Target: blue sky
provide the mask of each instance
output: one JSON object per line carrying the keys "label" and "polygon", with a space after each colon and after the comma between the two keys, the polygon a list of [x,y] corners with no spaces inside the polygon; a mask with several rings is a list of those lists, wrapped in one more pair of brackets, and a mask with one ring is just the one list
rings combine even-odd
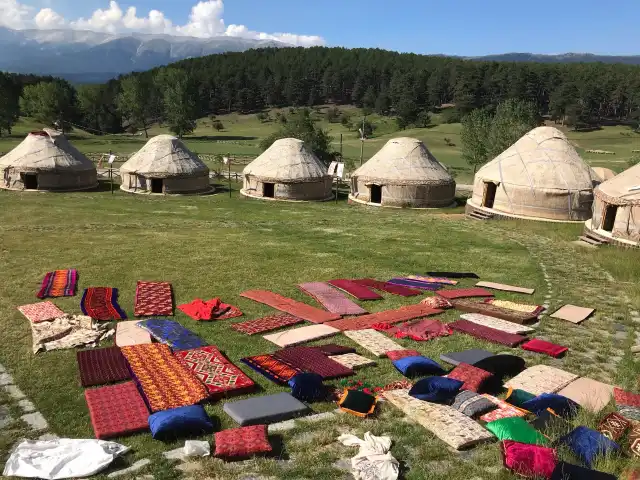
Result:
{"label": "blue sky", "polygon": [[[271,33],[283,32],[322,37],[327,45],[353,47],[375,47],[420,53],[441,53],[459,55],[480,55],[492,53],[519,52],[549,53],[584,52],[603,54],[640,54],[637,24],[640,14],[640,0],[619,0],[612,2],[597,0],[530,1],[514,0],[451,0],[447,1],[419,0],[370,0],[366,2],[351,0],[225,0],[222,17],[226,26],[232,24],[245,25],[250,31]],[[118,2],[122,10],[135,5],[139,17],[146,16],[151,9],[159,10],[176,25],[187,25],[192,6],[196,4],[196,0],[123,0]],[[22,3],[39,9],[49,7],[69,21],[82,17],[89,18],[96,9],[109,7],[108,0],[22,0]]]}

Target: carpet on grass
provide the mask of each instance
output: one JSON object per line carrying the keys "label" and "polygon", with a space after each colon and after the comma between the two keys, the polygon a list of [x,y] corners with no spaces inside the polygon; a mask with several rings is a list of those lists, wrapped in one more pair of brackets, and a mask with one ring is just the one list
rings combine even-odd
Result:
{"label": "carpet on grass", "polygon": [[452,335],[452,330],[445,324],[435,319],[423,319],[421,320],[415,320],[400,324],[395,325],[387,324],[377,324],[372,326],[373,329],[380,331],[399,339],[408,338],[415,341],[428,341],[440,337]]}
{"label": "carpet on grass", "polygon": [[65,313],[50,301],[45,301],[32,304],[23,305],[16,308],[32,323],[47,322],[59,318],[64,317]]}
{"label": "carpet on grass", "polygon": [[543,365],[536,365],[526,369],[505,383],[505,388],[520,389],[537,396],[546,393],[556,393],[578,378],[578,375],[554,367]]}
{"label": "carpet on grass", "polygon": [[287,363],[303,371],[315,373],[319,375],[324,379],[331,379],[354,375],[353,369],[345,366],[331,359],[315,348],[299,346],[300,347],[292,347],[277,351],[273,354],[274,357]]}
{"label": "carpet on grass", "polygon": [[149,414],[147,407],[134,382],[127,382],[121,384],[85,390],[85,399],[87,403],[94,432],[97,439],[106,439],[123,436],[149,430],[148,420]]}
{"label": "carpet on grass", "polygon": [[598,413],[608,405],[614,397],[614,386],[588,378],[582,377],[574,380],[559,391],[558,394],[566,397],[576,402],[583,408],[595,413]]}
{"label": "carpet on grass", "polygon": [[344,334],[356,343],[378,357],[382,357],[386,355],[387,352],[392,351],[402,350],[402,346],[378,332],[372,329],[367,329],[363,330],[355,330],[345,331]]}
{"label": "carpet on grass", "polygon": [[140,316],[173,315],[173,308],[172,287],[170,282],[158,282],[138,281],[136,289],[135,297],[134,316]]}
{"label": "carpet on grass", "polygon": [[333,336],[339,333],[339,330],[327,325],[317,324],[319,325],[310,325],[292,329],[281,332],[264,335],[263,338],[283,348],[296,345],[310,341]]}
{"label": "carpet on grass", "polygon": [[370,300],[379,300],[384,298],[369,288],[353,280],[343,279],[336,279],[328,282],[331,285],[345,292],[359,300],[363,301]]}
{"label": "carpet on grass", "polygon": [[109,287],[90,287],[85,289],[80,304],[83,314],[89,316],[94,319],[100,321],[116,321],[126,319],[126,315],[117,302],[118,294],[118,289]]}
{"label": "carpet on grass", "polygon": [[460,288],[458,289],[440,290],[436,291],[437,294],[449,300],[453,300],[462,298],[485,297],[492,297],[495,295],[493,293],[485,289],[479,288]]}
{"label": "carpet on grass", "polygon": [[511,310],[537,315],[543,312],[545,310],[544,306],[538,305],[527,304],[492,298],[490,299],[485,299],[483,303],[489,304],[506,309]]}
{"label": "carpet on grass", "polygon": [[527,338],[521,335],[513,334],[487,327],[465,320],[459,320],[448,324],[450,328],[461,333],[464,333],[483,340],[511,347],[515,347],[527,340]]}
{"label": "carpet on grass", "polygon": [[61,317],[51,321],[35,323],[31,323],[32,335],[33,352],[48,351],[84,347],[91,348],[95,347],[102,341],[113,335],[114,331],[110,329],[108,324],[97,324],[90,317],[82,315],[71,315]]}
{"label": "carpet on grass", "polygon": [[380,281],[373,279],[368,278],[364,279],[352,280],[356,283],[363,286],[395,295],[406,297],[416,296],[422,294],[421,290],[409,288],[404,286],[392,284],[387,282]]}
{"label": "carpet on grass", "polygon": [[327,324],[342,331],[352,330],[370,329],[373,325],[386,323],[393,324],[407,321],[442,313],[442,310],[432,308],[426,305],[417,304],[402,307],[398,309],[384,311],[358,317],[343,319],[327,323]]}
{"label": "carpet on grass", "polygon": [[297,374],[303,372],[298,368],[293,366],[277,358],[270,354],[263,354],[265,355],[260,355],[242,358],[240,361],[244,363],[254,370],[277,384],[284,385]]}
{"label": "carpet on grass", "polygon": [[323,323],[340,319],[340,315],[334,314],[311,306],[269,291],[263,290],[251,290],[241,293],[241,296],[269,306],[273,308],[310,322],[315,323]]}
{"label": "carpet on grass", "polygon": [[460,311],[471,313],[477,313],[497,318],[524,325],[538,322],[537,313],[530,313],[513,310],[475,300],[462,298],[464,299],[456,299],[450,300],[454,308]]}
{"label": "carpet on grass", "polygon": [[595,309],[587,307],[583,307],[572,305],[565,305],[559,309],[551,315],[551,317],[568,321],[575,324],[579,324],[585,320],[592,315]]}
{"label": "carpet on grass", "polygon": [[440,289],[442,286],[439,284],[435,284],[427,282],[405,278],[391,278],[387,283],[404,287],[408,288],[417,289],[423,291],[434,291]]}
{"label": "carpet on grass", "polygon": [[509,333],[518,334],[526,334],[534,331],[534,329],[520,324],[482,314],[472,313],[468,313],[460,316],[461,319],[480,325]]}
{"label": "carpet on grass", "polygon": [[476,287],[490,288],[491,289],[510,292],[532,295],[535,291],[535,289],[528,288],[492,282],[483,281],[477,283]]}
{"label": "carpet on grass", "polygon": [[223,320],[242,316],[242,312],[236,307],[223,303],[219,298],[216,298],[205,301],[201,299],[196,299],[189,303],[178,305],[178,308],[189,317],[197,321]]}
{"label": "carpet on grass", "polygon": [[459,282],[456,280],[452,280],[445,277],[426,276],[416,275],[410,275],[405,278],[412,280],[416,280],[428,283],[431,283],[443,285],[457,285]]}
{"label": "carpet on grass", "polygon": [[368,313],[365,309],[349,299],[342,293],[331,287],[327,284],[322,282],[310,282],[297,285],[301,290],[313,298],[331,313],[342,315],[359,315]]}
{"label": "carpet on grass", "polygon": [[80,376],[80,382],[83,387],[88,387],[118,382],[130,379],[131,375],[126,360],[118,347],[108,347],[91,350],[78,351],[76,355]]}
{"label": "carpet on grass", "polygon": [[152,343],[151,335],[145,330],[137,326],[138,322],[136,319],[132,321],[128,321],[118,322],[116,326],[115,341],[116,346],[121,347],[142,344],[148,344]]}
{"label": "carpet on grass", "polygon": [[208,344],[193,332],[184,327],[179,323],[175,321],[162,319],[148,319],[150,320],[138,321],[137,326],[145,330],[156,340],[161,343],[166,344],[175,349],[185,350],[205,346]]}
{"label": "carpet on grass", "polygon": [[78,277],[77,269],[68,269],[66,270],[58,270],[46,273],[41,285],[39,292],[37,294],[37,298],[43,299],[49,297],[55,297],[74,296],[76,292]]}
{"label": "carpet on grass", "polygon": [[352,347],[334,344],[324,344],[322,345],[315,345],[312,347],[320,351],[327,356],[342,355],[352,353],[356,353],[356,349]]}
{"label": "carpet on grass", "polygon": [[304,320],[286,313],[279,313],[240,323],[234,323],[230,325],[236,331],[250,335],[266,332],[284,327],[302,323]]}
{"label": "carpet on grass", "polygon": [[561,346],[550,342],[539,339],[533,339],[521,345],[521,347],[525,350],[548,355],[552,357],[557,358],[561,356],[569,350],[568,347]]}
{"label": "carpet on grass", "polygon": [[348,353],[346,354],[335,355],[330,358],[335,361],[348,368],[355,369],[367,366],[371,366],[377,363],[373,360],[355,353]]}
{"label": "carpet on grass", "polygon": [[432,271],[426,272],[428,276],[429,275],[435,277],[440,277],[461,279],[468,278],[473,279],[477,279],[481,278],[476,274],[471,272],[460,272],[438,271]]}

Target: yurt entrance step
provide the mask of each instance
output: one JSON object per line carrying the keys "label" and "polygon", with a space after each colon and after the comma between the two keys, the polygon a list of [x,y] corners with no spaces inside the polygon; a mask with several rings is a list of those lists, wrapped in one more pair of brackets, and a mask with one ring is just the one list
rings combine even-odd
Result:
{"label": "yurt entrance step", "polygon": [[467,216],[472,219],[477,220],[482,220],[480,221],[488,220],[492,219],[495,216],[491,213],[490,213],[475,209],[473,209],[473,210],[467,213]]}
{"label": "yurt entrance step", "polygon": [[578,239],[593,246],[599,246],[611,243],[602,237],[597,236],[590,232],[585,230],[584,234]]}

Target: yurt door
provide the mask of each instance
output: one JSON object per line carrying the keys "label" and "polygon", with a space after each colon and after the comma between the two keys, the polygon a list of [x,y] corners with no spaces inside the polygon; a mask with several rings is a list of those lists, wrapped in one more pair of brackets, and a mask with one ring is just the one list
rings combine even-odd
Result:
{"label": "yurt door", "polygon": [[605,209],[605,212],[602,227],[604,231],[612,232],[614,227],[616,217],[618,208],[617,206],[607,205]]}
{"label": "yurt door", "polygon": [[490,182],[484,182],[484,190],[482,206],[488,208],[493,208],[495,200],[497,189],[497,184]]}
{"label": "yurt door", "polygon": [[160,193],[158,194],[164,193],[164,190],[163,179],[159,178],[152,178],[151,181],[151,192],[154,193]]}
{"label": "yurt door", "polygon": [[30,190],[37,190],[38,188],[38,181],[37,174],[35,173],[22,173],[21,175],[23,184],[25,189]]}
{"label": "yurt door", "polygon": [[382,187],[379,185],[373,185],[373,184],[369,186],[370,190],[370,203],[379,204],[381,204],[382,198]]}
{"label": "yurt door", "polygon": [[274,198],[275,194],[275,184],[271,183],[263,183],[263,197],[270,198]]}

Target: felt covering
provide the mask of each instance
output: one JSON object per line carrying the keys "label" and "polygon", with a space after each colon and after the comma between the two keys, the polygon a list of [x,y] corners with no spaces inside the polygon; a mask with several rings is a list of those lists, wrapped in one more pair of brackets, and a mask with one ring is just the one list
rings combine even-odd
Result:
{"label": "felt covering", "polygon": [[461,299],[450,300],[455,309],[469,313],[478,313],[516,323],[525,325],[537,322],[538,313],[528,313],[500,307],[496,305],[490,304],[472,299],[461,298]]}
{"label": "felt covering", "polygon": [[398,408],[412,420],[418,423],[454,449],[459,450],[471,447],[477,444],[491,440],[494,436],[475,421],[457,410],[448,406],[419,400],[410,396],[407,390],[399,389],[385,392],[383,396],[392,404]]}
{"label": "felt covering", "polygon": [[83,387],[87,387],[117,382],[130,379],[131,377],[126,360],[118,347],[109,347],[90,350],[78,351],[76,355],[80,374],[80,382]]}
{"label": "felt covering", "polygon": [[426,274],[434,277],[438,277],[453,278],[461,279],[468,278],[473,279],[477,279],[481,278],[476,274],[471,272],[460,272],[438,271],[430,271]]}
{"label": "felt covering", "polygon": [[537,315],[545,310],[544,306],[527,304],[492,298],[488,299],[484,299],[484,303],[492,305],[498,307],[510,310]]}
{"label": "felt covering", "polygon": [[508,333],[498,330],[473,323],[466,320],[460,320],[447,324],[450,328],[456,331],[470,335],[474,337],[494,343],[505,345],[510,347],[514,347],[526,341],[526,337],[520,335]]}
{"label": "felt covering", "polygon": [[341,315],[359,315],[367,313],[367,311],[354,302],[349,299],[342,293],[332,288],[328,284],[321,282],[312,282],[297,285],[301,290],[312,297],[325,308],[330,312]]}
{"label": "felt covering", "polygon": [[361,330],[345,331],[344,334],[362,347],[369,351],[374,355],[378,357],[384,357],[388,351],[402,350],[402,346],[393,341],[382,334],[372,329]]}
{"label": "felt covering", "polygon": [[172,440],[181,437],[199,436],[204,434],[213,432],[214,426],[209,416],[202,405],[193,405],[163,411],[155,413],[149,416],[148,423],[153,438],[157,440]]}
{"label": "felt covering", "polygon": [[465,363],[462,363],[457,366],[445,377],[458,380],[464,383],[462,387],[463,390],[468,390],[476,393],[482,390],[484,384],[492,375],[491,373]]}
{"label": "felt covering", "polygon": [[579,377],[574,374],[554,367],[542,365],[536,365],[525,370],[505,383],[506,388],[522,389],[535,395],[539,395],[543,393],[559,393],[569,398],[575,399],[568,395],[559,391]]}
{"label": "felt covering", "polygon": [[419,356],[421,355],[419,351],[413,350],[395,350],[386,352],[387,357],[391,360],[394,361],[402,359],[402,358]]}
{"label": "felt covering", "polygon": [[489,422],[485,427],[490,431],[500,440],[510,440],[521,443],[536,445],[545,445],[549,442],[545,437],[531,426],[521,417],[509,417]]}
{"label": "felt covering", "polygon": [[393,310],[389,310],[361,316],[353,318],[347,318],[327,323],[329,325],[342,331],[349,330],[360,330],[372,328],[373,325],[386,323],[393,324],[406,321],[437,314],[442,313],[442,310],[434,309],[425,305],[418,304],[403,307]]}
{"label": "felt covering", "polygon": [[285,347],[292,346],[318,339],[330,337],[339,333],[339,330],[327,325],[309,325],[263,336],[263,338],[281,347]]}
{"label": "felt covering", "polygon": [[80,306],[83,314],[100,321],[122,320],[127,318],[125,313],[121,308],[117,302],[118,294],[118,289],[109,287],[91,287],[84,290]]}
{"label": "felt covering", "polygon": [[255,384],[244,372],[237,367],[229,360],[214,346],[207,346],[194,349],[185,350],[174,352],[174,355],[186,365],[200,381],[204,383],[211,396],[217,396],[225,394],[234,394],[243,393],[254,388]]}
{"label": "felt covering", "polygon": [[504,466],[516,475],[527,478],[544,479],[550,479],[556,466],[558,461],[555,449],[506,440],[501,443],[501,448]]}
{"label": "felt covering", "polygon": [[250,425],[275,423],[297,417],[307,415],[310,411],[309,407],[295,398],[290,393],[279,393],[279,394],[248,398],[248,399],[225,403],[223,409],[232,419],[242,426]]}
{"label": "felt covering", "polygon": [[268,453],[272,451],[272,447],[268,440],[266,425],[257,425],[253,426],[226,430],[215,433],[215,456],[223,458],[243,458],[255,455]]}
{"label": "felt covering", "polygon": [[496,290],[512,292],[532,295],[535,291],[535,289],[521,287],[497,283],[493,282],[481,281],[476,284],[476,288],[477,287],[487,288]]}
{"label": "felt covering", "polygon": [[458,380],[434,376],[422,379],[415,383],[409,391],[409,395],[413,397],[427,402],[447,404],[453,400],[463,386],[463,382]]}
{"label": "felt covering", "polygon": [[457,285],[459,282],[456,280],[452,280],[445,277],[426,276],[414,275],[409,275],[407,278],[415,280],[418,280],[429,283],[434,283],[444,285]]}
{"label": "felt covering", "polygon": [[459,289],[439,290],[435,293],[445,298],[450,300],[455,299],[465,298],[480,297],[492,297],[495,295],[493,293],[485,289],[479,288],[469,288],[465,289]]}
{"label": "felt covering", "polygon": [[491,352],[485,350],[479,349],[471,349],[460,352],[453,352],[441,355],[440,359],[448,363],[453,365],[457,365],[461,363],[466,363],[472,365],[481,360],[494,356],[495,354]]}
{"label": "felt covering", "polygon": [[127,435],[147,430],[149,411],[133,381],[120,384],[85,390],[85,397],[89,411],[91,420],[96,438],[105,439]]}
{"label": "felt covering", "polygon": [[502,400],[487,394],[482,394],[483,397],[489,400],[497,406],[496,409],[481,416],[480,420],[488,423],[496,420],[515,417],[523,417],[528,414],[523,410],[516,407]]}
{"label": "felt covering", "polygon": [[582,407],[596,413],[600,412],[612,400],[614,387],[608,384],[584,377],[576,379],[567,385],[557,393],[569,398],[577,403]]}
{"label": "felt covering", "polygon": [[598,456],[612,454],[619,451],[620,447],[614,442],[597,431],[588,428],[580,425],[567,435],[560,439],[559,443],[566,445],[570,450],[588,466],[591,467]]}
{"label": "felt covering", "polygon": [[509,403],[519,408],[523,408],[522,405],[526,402],[535,398],[537,396],[530,393],[520,389],[509,388],[505,400]]}
{"label": "felt covering", "polygon": [[557,358],[563,355],[569,350],[568,347],[561,346],[550,342],[538,339],[532,339],[525,343],[520,346],[525,350],[532,351],[538,353],[545,354],[555,358]]}
{"label": "felt covering", "polygon": [[430,297],[421,300],[420,304],[436,309],[448,309],[454,306],[446,299],[437,295]]}
{"label": "felt covering", "polygon": [[172,287],[170,283],[166,282],[154,282],[138,281],[137,284],[135,297],[134,316],[140,316],[173,315],[173,308]]}
{"label": "felt covering", "polygon": [[375,396],[366,393],[358,390],[345,389],[342,396],[338,402],[339,408],[344,411],[355,415],[364,418],[372,414],[375,410],[377,400]]}
{"label": "felt covering", "polygon": [[186,350],[205,346],[208,344],[193,332],[184,327],[176,321],[160,319],[151,319],[138,322],[137,326],[147,331],[157,341],[168,345],[174,349]]}
{"label": "felt covering", "polygon": [[474,313],[468,313],[460,316],[461,319],[469,321],[473,323],[512,334],[519,334],[532,332],[535,330],[529,327],[486,315]]}
{"label": "felt covering", "polygon": [[578,324],[587,319],[596,309],[582,307],[571,305],[565,305],[551,315],[551,317],[568,321],[575,324]]}
{"label": "felt covering", "polygon": [[342,355],[353,353],[356,353],[356,349],[352,347],[342,345],[334,344],[325,344],[321,345],[317,345],[312,347],[320,351],[325,355],[329,356]]}
{"label": "felt covering", "polygon": [[299,373],[301,373],[301,370],[283,361],[276,358],[272,355],[268,354],[242,358],[241,361],[257,372],[263,375],[274,382],[280,384],[285,384],[292,378]]}
{"label": "felt covering", "polygon": [[616,476],[610,474],[597,471],[560,461],[556,466],[549,480],[617,480]]}
{"label": "felt covering", "polygon": [[291,392],[292,396],[299,400],[309,402],[319,400],[323,400],[327,397],[327,392],[326,388],[323,384],[323,379],[319,374],[308,372],[304,372],[297,374],[288,381],[288,384],[291,388]]}
{"label": "felt covering", "polygon": [[640,424],[637,422],[633,422],[631,425],[631,429],[629,433],[628,438],[629,449],[634,456],[640,457]]}
{"label": "felt covering", "polygon": [[298,324],[304,322],[301,318],[295,317],[289,314],[283,313],[270,315],[254,320],[238,323],[234,323],[229,326],[235,330],[244,333],[248,335],[252,335],[273,330],[287,326]]}
{"label": "felt covering", "polygon": [[74,296],[76,292],[78,277],[77,269],[68,269],[66,270],[57,270],[46,274],[42,282],[40,290],[37,294],[37,298],[42,299],[49,297],[55,297]]}
{"label": "felt covering", "polygon": [[419,376],[434,375],[440,375],[445,372],[439,364],[429,358],[419,355],[417,356],[410,356],[399,359],[392,362],[396,369],[401,372],[405,376],[411,378]]}
{"label": "felt covering", "polygon": [[196,404],[207,398],[209,394],[206,388],[181,361],[174,357],[167,345],[161,344],[146,344],[123,347],[121,350],[127,361],[134,378],[142,390],[146,401],[152,412],[154,412]]}
{"label": "felt covering", "polygon": [[405,278],[391,278],[387,283],[403,287],[422,290],[429,291],[435,291],[442,287],[438,284],[436,284]]}
{"label": "felt covering", "polygon": [[379,331],[383,331],[388,335],[398,338],[408,338],[415,341],[428,341],[440,337],[452,335],[452,330],[446,324],[442,324],[439,320],[431,319],[424,319],[420,320],[414,320],[393,326],[388,324],[374,325],[373,328]]}
{"label": "felt covering", "polygon": [[32,304],[19,306],[18,309],[30,322],[35,323],[43,322],[53,320],[57,318],[64,317],[65,313],[56,306],[56,305],[49,301],[45,301]]}
{"label": "felt covering", "polygon": [[622,437],[626,431],[631,426],[631,422],[626,419],[621,415],[617,413],[610,413],[601,420],[598,426],[598,431],[611,440],[616,441]]}
{"label": "felt covering", "polygon": [[640,408],[640,395],[620,389],[619,387],[614,387],[614,396],[617,406],[629,406],[636,407]]}
{"label": "felt covering", "polygon": [[356,283],[363,286],[395,295],[406,297],[421,295],[422,291],[415,289],[409,288],[401,285],[397,285],[390,283],[366,278],[368,279],[364,279],[352,280]]}
{"label": "felt covering", "polygon": [[119,322],[116,326],[115,345],[122,348],[122,347],[135,345],[148,344],[152,343],[151,335],[145,330],[137,326],[138,321],[125,321],[123,322]]}
{"label": "felt covering", "polygon": [[330,379],[353,375],[353,369],[347,367],[335,361],[318,350],[311,347],[291,347],[275,352],[273,356],[303,371],[312,372],[318,374],[324,379]]}
{"label": "felt covering", "polygon": [[354,281],[345,279],[338,279],[327,282],[331,285],[345,292],[359,300],[381,300],[383,297],[367,287]]}
{"label": "felt covering", "polygon": [[481,396],[474,392],[466,390],[464,390],[457,394],[452,404],[452,408],[453,408],[468,416],[473,418],[487,413],[496,409],[498,406],[486,398]]}
{"label": "felt covering", "polygon": [[323,323],[334,320],[341,319],[340,315],[331,313],[294,300],[272,292],[264,290],[252,290],[241,293],[241,296],[270,306],[275,309],[289,314],[295,317],[315,323]]}
{"label": "felt covering", "polygon": [[519,407],[538,415],[546,410],[550,409],[557,415],[564,418],[572,418],[578,413],[580,406],[570,399],[558,394],[544,393],[521,404]]}
{"label": "felt covering", "polygon": [[377,363],[373,360],[354,353],[346,353],[348,354],[337,355],[331,356],[331,359],[350,369],[355,369],[367,366],[371,366]]}

